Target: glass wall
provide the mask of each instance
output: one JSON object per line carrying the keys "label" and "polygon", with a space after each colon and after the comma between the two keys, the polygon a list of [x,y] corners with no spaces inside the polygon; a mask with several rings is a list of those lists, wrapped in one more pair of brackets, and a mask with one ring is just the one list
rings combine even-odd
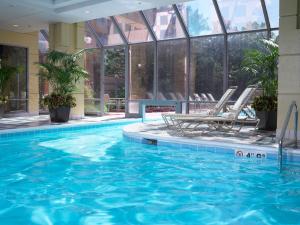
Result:
{"label": "glass wall", "polygon": [[100,49],[92,49],[94,50],[87,51],[84,56],[84,64],[85,70],[89,73],[89,77],[85,81],[84,93],[85,99],[85,113],[88,114],[101,114],[101,64],[102,50]]}
{"label": "glass wall", "polygon": [[230,86],[238,86],[238,90],[234,93],[234,99],[236,99],[247,86],[251,84],[255,84],[259,77],[254,78],[250,73],[242,70],[242,63],[246,50],[253,49],[264,50],[263,45],[261,39],[267,38],[267,32],[262,32],[254,33],[245,33],[239,34],[229,35],[228,40],[228,46],[229,74],[229,78],[228,76]]}
{"label": "glass wall", "polygon": [[18,71],[10,80],[7,90],[7,94],[9,97],[9,101],[6,105],[5,112],[23,112],[27,111],[27,49],[25,48],[12,46],[0,45],[0,60],[2,66],[6,65],[10,66],[17,67]]}
{"label": "glass wall", "polygon": [[225,53],[224,48],[224,35],[212,37],[204,37],[200,38],[192,39],[191,44],[191,68],[190,91],[190,96],[193,100],[194,94],[198,94],[200,97],[201,93],[208,93],[212,94],[215,99],[219,99],[223,94],[224,56]]}
{"label": "glass wall", "polygon": [[125,110],[125,48],[117,47],[119,48],[111,48],[105,50],[105,62],[104,85],[104,95],[105,107],[108,112],[117,112]]}
{"label": "glass wall", "polygon": [[[127,112],[139,113],[139,101],[143,99],[174,100],[184,101],[189,97],[194,100],[194,94],[211,94],[212,98],[218,100],[226,88],[232,85],[240,87],[234,96],[235,100],[247,86],[258,81],[242,70],[242,62],[246,51],[252,49],[263,49],[261,39],[271,37],[278,40],[279,0],[209,0],[205,1],[199,0],[191,0],[174,5],[169,5],[148,10],[132,12],[107,18],[95,19],[86,23],[87,30],[85,40],[89,48],[101,48],[104,56],[98,69],[103,65],[102,70],[105,70],[103,84],[102,84],[106,109],[110,111],[119,111],[115,105],[122,105],[128,102]],[[125,80],[128,81],[127,89],[128,97],[125,102]],[[95,76],[101,76],[94,69],[91,73]],[[128,54],[128,66],[125,66],[125,58]],[[89,60],[99,60],[97,56]],[[262,6],[266,5],[265,12]],[[126,80],[124,74],[128,74]]]}
{"label": "glass wall", "polygon": [[212,1],[195,0],[187,2],[178,4],[178,8],[184,21],[186,26],[188,29],[190,36],[199,36],[204,35],[217,34],[222,33],[222,29],[216,12]]}
{"label": "glass wall", "polygon": [[117,29],[113,23],[111,19],[107,18],[99,18],[101,19],[97,19],[90,21],[88,21],[88,23],[91,28],[99,38],[100,42],[101,40],[102,45],[106,46],[115,45],[119,45],[124,44],[122,39]]}
{"label": "glass wall", "polygon": [[138,12],[132,12],[134,13],[129,13],[120,15],[115,17],[119,25],[126,37],[129,43],[134,43],[151,41],[153,40],[151,37],[149,30],[148,30],[144,21],[141,16]]}
{"label": "glass wall", "polygon": [[173,8],[173,7],[169,5],[170,6],[160,7],[161,8],[147,10],[144,12],[146,17],[149,22],[149,23],[156,35],[157,39],[162,40],[167,39],[182,38],[184,37],[184,33]]}
{"label": "glass wall", "polygon": [[[45,62],[46,56],[47,51],[48,53],[49,47],[49,43],[48,41],[42,32],[40,30],[39,35],[39,62],[41,63]],[[43,99],[44,96],[49,94],[49,83],[44,79],[40,77],[39,80],[39,94],[40,100]],[[39,108],[40,113],[44,113],[48,112],[48,107],[45,107],[42,103],[41,105],[41,100],[40,103],[40,110]]]}
{"label": "glass wall", "polygon": [[130,96],[130,100],[145,99],[153,99],[154,94],[153,91],[154,69],[154,43],[144,43],[142,44],[136,44],[130,46],[130,58],[129,56],[130,61],[129,63],[130,67],[129,90]]}
{"label": "glass wall", "polygon": [[158,99],[163,100],[185,100],[185,86],[187,79],[187,40],[183,39],[184,40],[174,40],[159,42],[158,45],[158,82],[158,91],[157,95]]}
{"label": "glass wall", "polygon": [[279,27],[279,0],[267,0],[265,1],[266,5],[268,14],[270,21],[271,27]]}

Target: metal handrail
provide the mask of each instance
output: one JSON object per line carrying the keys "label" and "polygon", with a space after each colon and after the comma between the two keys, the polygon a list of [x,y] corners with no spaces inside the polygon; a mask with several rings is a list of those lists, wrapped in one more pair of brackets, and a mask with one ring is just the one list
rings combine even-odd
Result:
{"label": "metal handrail", "polygon": [[[278,157],[280,169],[282,168],[283,154],[283,148],[288,145],[293,144],[295,149],[296,147],[297,149],[297,142],[298,124],[298,108],[295,100],[290,105],[289,109],[286,115],[286,117],[284,121],[283,127],[280,134],[279,139],[278,153]],[[284,143],[284,141],[288,125],[293,111],[293,109],[295,109],[294,120],[294,138],[288,142],[286,143]]]}

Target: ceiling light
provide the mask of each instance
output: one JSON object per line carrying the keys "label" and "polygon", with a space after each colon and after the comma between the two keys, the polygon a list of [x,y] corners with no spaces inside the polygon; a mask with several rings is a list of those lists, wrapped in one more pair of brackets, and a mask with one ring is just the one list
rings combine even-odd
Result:
{"label": "ceiling light", "polygon": [[88,10],[86,10],[85,13],[88,14],[91,12]]}
{"label": "ceiling light", "polygon": [[19,27],[19,25],[18,24],[14,24],[13,27]]}

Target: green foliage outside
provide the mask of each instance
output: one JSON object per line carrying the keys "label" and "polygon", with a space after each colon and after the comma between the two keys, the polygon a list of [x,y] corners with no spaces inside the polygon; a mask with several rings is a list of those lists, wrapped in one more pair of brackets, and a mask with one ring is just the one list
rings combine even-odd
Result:
{"label": "green foliage outside", "polygon": [[13,75],[17,73],[19,71],[17,67],[15,67],[4,65],[1,64],[1,60],[0,62],[0,104],[5,104],[8,100],[8,94],[9,90],[8,89],[8,85]]}

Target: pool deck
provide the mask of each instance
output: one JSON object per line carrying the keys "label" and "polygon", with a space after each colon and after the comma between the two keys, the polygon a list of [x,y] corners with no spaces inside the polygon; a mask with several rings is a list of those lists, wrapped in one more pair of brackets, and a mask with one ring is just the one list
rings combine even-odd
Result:
{"label": "pool deck", "polygon": [[112,113],[106,115],[102,117],[98,117],[88,116],[83,118],[79,120],[71,120],[67,123],[51,123],[49,117],[49,115],[29,116],[21,116],[17,117],[5,118],[0,119],[0,131],[10,130],[14,129],[25,128],[30,128],[48,126],[70,125],[83,124],[88,124],[97,123],[105,121],[110,121],[124,119],[126,114],[122,113]]}
{"label": "pool deck", "polygon": [[[172,144],[176,147],[176,143],[180,148],[180,145],[211,145],[236,149],[240,148],[243,149],[247,149],[267,151],[274,153],[277,153],[278,144],[277,144],[275,132],[263,131],[259,131],[252,127],[246,127],[242,129],[239,133],[233,132],[208,131],[207,127],[202,127],[200,131],[194,132],[188,132],[183,136],[172,130],[167,128],[164,123],[150,122],[145,123],[140,123],[136,124],[128,125],[123,129],[124,136],[133,140],[137,141],[154,140],[158,142],[168,143]],[[300,154],[300,149],[289,149],[289,152],[295,154]]]}

